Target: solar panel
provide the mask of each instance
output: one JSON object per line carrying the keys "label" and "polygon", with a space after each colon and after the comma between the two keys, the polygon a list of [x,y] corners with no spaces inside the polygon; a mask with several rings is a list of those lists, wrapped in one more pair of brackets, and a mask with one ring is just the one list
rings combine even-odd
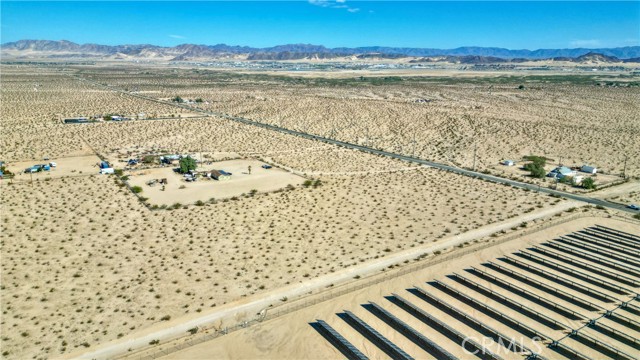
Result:
{"label": "solar panel", "polygon": [[318,325],[313,327],[339,350],[350,360],[368,360],[368,357],[361,352],[347,340],[323,320],[317,320],[316,325]]}
{"label": "solar panel", "polygon": [[514,342],[513,339],[504,335],[498,331],[468,315],[436,297],[421,288],[416,286],[412,289],[415,295],[439,308],[443,311],[456,318],[482,334],[491,337],[498,343],[502,343],[510,350],[516,352],[527,351],[533,354],[533,351],[521,344]]}
{"label": "solar panel", "polygon": [[582,314],[565,307],[550,300],[511,283],[474,267],[472,267],[469,271],[482,278],[494,284],[504,288],[515,294],[517,294],[527,299],[548,309],[552,310],[561,315],[573,320],[580,320],[585,318]]}
{"label": "solar panel", "polygon": [[[538,337],[547,340],[552,340],[549,336],[543,334],[519,321],[512,318],[498,310],[470,297],[455,289],[439,281],[435,280],[433,286],[438,287],[452,296],[478,310],[492,317],[498,321],[508,326],[530,338]],[[416,287],[416,290],[422,295],[430,298],[438,302],[441,306],[462,316],[469,318],[469,316],[454,308],[450,305],[437,298],[420,288]],[[487,326],[477,321],[476,321],[482,326],[491,329]],[[510,341],[508,337],[502,341]],[[490,329],[493,331],[497,334],[499,334],[496,330]]]}
{"label": "solar panel", "polygon": [[409,360],[414,360],[413,358],[385,337],[355,315],[349,311],[345,310],[342,314],[337,314],[341,317],[351,326],[358,331],[383,351],[394,359]]}
{"label": "solar panel", "polygon": [[541,313],[515,301],[503,295],[481,285],[454,272],[453,277],[464,285],[477,291],[508,307],[517,311],[524,315],[556,330],[568,329],[570,327]]}
{"label": "solar panel", "polygon": [[438,359],[458,359],[456,357],[423,335],[407,324],[402,321],[386,310],[375,303],[371,302],[368,304],[363,305],[366,309],[370,311],[375,315],[408,338],[410,340],[427,351]]}
{"label": "solar panel", "polygon": [[571,276],[589,283],[619,294],[625,295],[633,293],[633,291],[605,280],[594,277],[581,271],[570,269],[565,266],[532,254],[526,251],[520,251],[515,254],[529,260],[543,265],[556,271],[571,275]]}
{"label": "solar panel", "polygon": [[530,265],[514,258],[508,256],[504,256],[504,260],[509,263],[520,268],[556,282],[557,283],[570,288],[573,290],[583,293],[592,297],[608,303],[613,303],[618,301],[617,299],[597,290],[563,277],[551,273],[546,270]]}
{"label": "solar panel", "polygon": [[502,358],[479,344],[471,338],[461,333],[434,317],[428,314],[423,310],[396,294],[392,294],[394,295],[388,299],[421,321],[435,329],[461,346],[471,353],[474,354],[484,360],[502,360]]}
{"label": "solar panel", "polygon": [[562,290],[518,272],[492,262],[484,264],[484,265],[510,277],[557,297],[568,301],[587,310],[594,311],[602,310],[602,307],[594,303],[575,296]]}

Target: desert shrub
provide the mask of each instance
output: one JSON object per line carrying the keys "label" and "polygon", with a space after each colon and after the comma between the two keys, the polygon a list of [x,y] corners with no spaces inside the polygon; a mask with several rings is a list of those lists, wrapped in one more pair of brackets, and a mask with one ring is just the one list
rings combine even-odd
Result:
{"label": "desert shrub", "polygon": [[596,187],[595,180],[591,177],[587,177],[589,178],[585,178],[582,182],[582,187],[585,189],[595,189]]}
{"label": "desert shrub", "polygon": [[205,204],[203,201],[199,200],[194,204],[197,206],[204,206]]}
{"label": "desert shrub", "polygon": [[142,162],[146,164],[149,164],[157,162],[156,156],[151,155],[147,155],[142,158]]}
{"label": "desert shrub", "polygon": [[131,188],[133,192],[137,194],[142,192],[143,191],[142,187],[138,186],[134,186]]}
{"label": "desert shrub", "polygon": [[123,170],[121,169],[115,169],[114,172],[115,175],[120,177],[121,176],[123,175]]}
{"label": "desert shrub", "polygon": [[167,321],[171,319],[171,316],[170,315],[166,315],[161,318],[159,319],[162,321]]}
{"label": "desert shrub", "polygon": [[177,96],[171,99],[173,102],[182,103],[185,101],[179,96]]}

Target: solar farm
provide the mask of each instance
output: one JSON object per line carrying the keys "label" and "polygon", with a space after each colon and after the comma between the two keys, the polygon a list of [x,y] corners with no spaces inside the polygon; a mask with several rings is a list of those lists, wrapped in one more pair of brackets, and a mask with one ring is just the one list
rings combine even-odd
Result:
{"label": "solar farm", "polygon": [[330,317],[312,322],[311,326],[348,359],[388,358],[399,359],[523,359],[637,359],[640,349],[640,236],[603,226],[596,225],[466,268],[412,287],[403,292],[395,292]]}

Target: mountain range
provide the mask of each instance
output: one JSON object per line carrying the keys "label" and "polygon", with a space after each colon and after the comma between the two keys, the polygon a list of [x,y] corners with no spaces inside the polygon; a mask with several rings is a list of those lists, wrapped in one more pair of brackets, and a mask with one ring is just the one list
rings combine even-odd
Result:
{"label": "mountain range", "polygon": [[451,49],[390,47],[375,46],[350,48],[346,47],[330,48],[321,45],[301,44],[291,44],[262,48],[242,46],[230,46],[225,44],[209,45],[183,44],[171,48],[148,44],[126,45],[79,44],[64,40],[57,41],[47,40],[21,40],[0,45],[0,50],[3,57],[27,58],[32,57],[82,57],[159,59],[176,61],[187,60],[220,59],[269,60],[330,59],[349,57],[357,59],[378,58],[394,59],[407,57],[416,58],[412,62],[449,61],[475,63],[510,62],[549,59],[568,61],[629,62],[637,62],[640,58],[640,46],[589,49],[585,48],[560,49],[516,50],[492,47],[462,47]]}

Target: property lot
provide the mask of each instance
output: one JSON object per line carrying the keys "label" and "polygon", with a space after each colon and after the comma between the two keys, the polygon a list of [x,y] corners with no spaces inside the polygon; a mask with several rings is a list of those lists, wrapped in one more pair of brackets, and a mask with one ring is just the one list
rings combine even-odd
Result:
{"label": "property lot", "polygon": [[[546,177],[539,179],[531,177],[529,171],[523,169],[523,165],[529,161],[523,160],[518,162],[515,166],[506,166],[501,164],[497,164],[489,167],[491,173],[503,177],[510,178],[515,180],[537,184],[543,187],[552,187],[556,186],[556,180],[550,177]],[[591,177],[594,179],[596,187],[601,187],[606,186],[623,180],[618,174],[604,174],[600,173],[594,174],[590,174],[578,171],[574,174],[585,179]],[[579,186],[574,186],[567,184],[557,183],[558,189],[569,192],[578,193],[583,193],[588,191]],[[549,163],[544,167],[545,173],[549,173],[559,165],[556,163]],[[572,166],[581,166],[577,164]]]}
{"label": "property lot", "polygon": [[[521,262],[544,270],[540,275],[528,269],[505,262],[506,257],[523,259],[515,253],[530,251],[532,246],[542,246],[570,233],[589,234],[600,242],[606,237],[616,244],[616,252],[635,251],[637,243],[627,246],[630,238],[637,239],[637,225],[608,219],[584,218],[556,226],[449,261],[443,266],[429,267],[334,298],[303,309],[168,355],[166,359],[195,358],[214,353],[220,358],[291,358],[304,357],[311,351],[319,357],[338,358],[345,356],[310,325],[318,319],[322,319],[349,342],[369,358],[388,358],[382,348],[344,318],[347,309],[415,359],[438,359],[445,358],[425,351],[371,310],[371,301],[459,359],[479,358],[460,346],[460,341],[446,335],[449,331],[435,325],[437,321],[468,339],[487,345],[485,349],[505,359],[522,359],[533,350],[548,359],[583,358],[601,359],[606,358],[631,359],[638,352],[637,327],[639,316],[634,312],[619,307],[619,302],[632,299],[638,287],[607,278],[611,285],[623,285],[630,290],[623,294],[610,291],[596,283],[604,278],[596,273],[622,263],[607,260],[606,266],[592,263],[589,269],[579,269],[591,276],[587,280],[579,280],[569,274],[529,260]],[[490,340],[498,332],[530,349],[522,352],[510,350]],[[575,289],[567,282],[552,280],[548,276],[558,276],[577,282]],[[557,262],[564,263],[577,257],[563,255]],[[542,340],[531,338],[527,328],[538,333]],[[620,351],[617,357],[606,356],[611,351]],[[593,326],[583,326],[591,319],[597,319]],[[475,321],[489,328],[481,332]],[[552,340],[558,340],[561,345],[557,347],[550,346]],[[611,316],[601,316],[605,310],[611,310]],[[576,334],[567,336],[572,329],[580,329]],[[599,294],[607,295],[605,300],[595,298]],[[573,358],[571,351],[580,353]],[[512,271],[520,275],[508,275]],[[483,307],[488,306],[495,314]],[[417,311],[408,311],[413,306]]]}
{"label": "property lot", "polygon": [[[227,180],[216,180],[200,177],[194,182],[187,182],[182,175],[173,171],[173,167],[159,168],[128,172],[130,186],[140,186],[143,190],[140,194],[145,197],[150,205],[160,206],[165,205],[169,206],[177,203],[184,204],[190,204],[200,201],[206,202],[212,199],[224,199],[249,193],[253,190],[260,192],[269,192],[284,188],[288,185],[298,185],[303,183],[305,178],[274,167],[270,169],[262,169],[263,162],[251,159],[216,162],[198,167],[197,171],[222,170],[232,174]],[[167,185],[156,184],[152,187],[146,184],[153,179],[167,179]],[[247,171],[250,165],[252,174]]]}
{"label": "property lot", "polygon": [[[12,162],[7,165],[7,169],[16,175],[13,181],[19,182],[26,181],[30,181],[32,177],[34,181],[50,178],[58,178],[72,176],[79,176],[95,174],[99,173],[98,163],[101,161],[97,156],[93,155],[61,158],[52,158],[48,160],[30,160],[26,161]],[[56,163],[56,167],[51,167],[50,171],[42,171],[32,174],[32,176],[28,173],[24,173],[25,169],[38,164],[47,164],[51,162]]]}

